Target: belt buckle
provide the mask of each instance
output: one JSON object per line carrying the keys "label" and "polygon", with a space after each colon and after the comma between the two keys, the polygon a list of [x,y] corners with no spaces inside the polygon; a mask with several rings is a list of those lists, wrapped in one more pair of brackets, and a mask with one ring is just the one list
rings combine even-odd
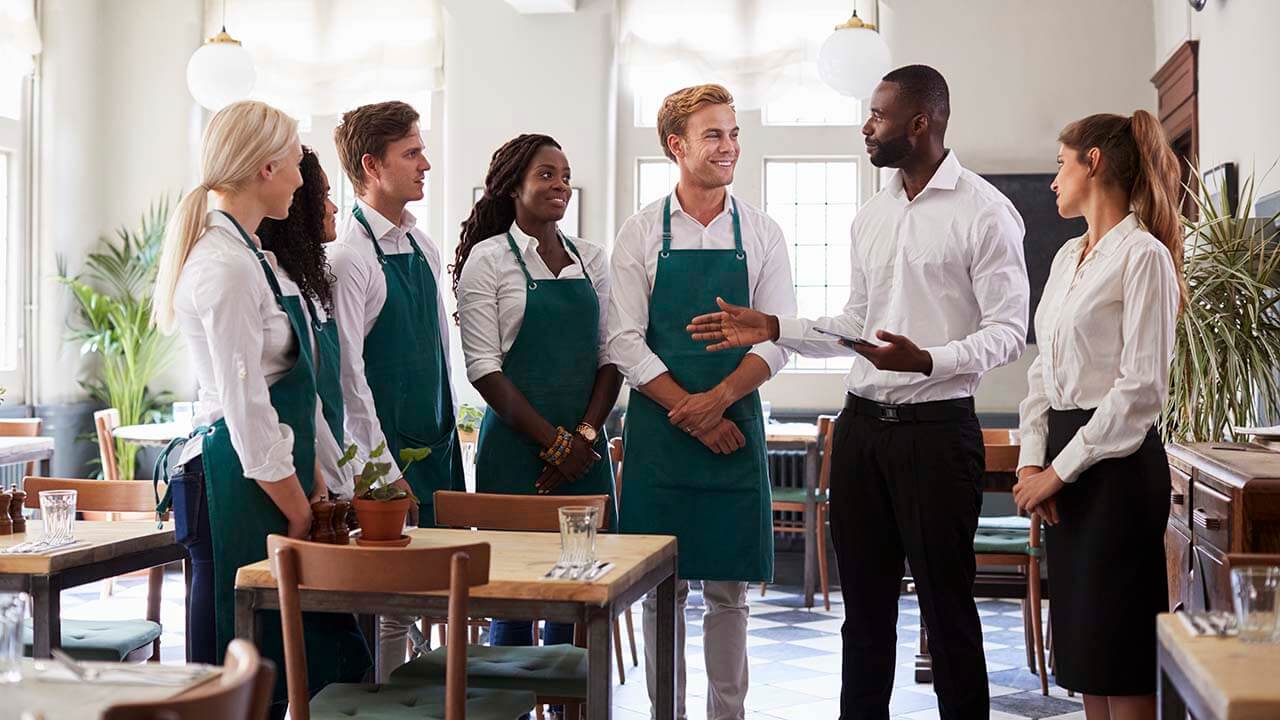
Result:
{"label": "belt buckle", "polygon": [[881,412],[880,417],[881,420],[887,422],[900,422],[901,420],[898,414],[898,410],[897,406],[881,405],[880,408]]}

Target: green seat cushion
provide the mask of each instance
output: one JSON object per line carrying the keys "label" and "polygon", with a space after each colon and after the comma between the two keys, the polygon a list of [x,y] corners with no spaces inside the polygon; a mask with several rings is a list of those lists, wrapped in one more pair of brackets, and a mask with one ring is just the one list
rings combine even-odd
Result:
{"label": "green seat cushion", "polygon": [[[563,644],[537,647],[469,645],[467,663],[468,687],[532,691],[545,696],[585,698],[587,693],[587,650],[572,645]],[[391,683],[409,683],[440,682],[445,675],[446,649],[439,648],[396,669],[391,676]]]}
{"label": "green seat cushion", "polygon": [[[788,487],[784,488],[772,488],[772,500],[775,502],[787,502],[804,504],[806,497],[806,492],[805,488],[795,488]],[[827,502],[827,495],[824,491],[819,491],[815,489],[814,494],[817,503],[821,504]]]}
{"label": "green seat cushion", "polygon": [[[161,626],[154,622],[143,620],[78,620],[64,619],[61,623],[61,649],[77,660],[122,661],[130,652],[150,644],[162,634]],[[25,655],[31,656],[33,652],[33,631],[29,619],[24,626],[23,642]]]}
{"label": "green seat cushion", "polygon": [[1018,516],[999,516],[997,517],[980,517],[974,540],[974,550],[976,554],[1038,554],[1043,551],[1043,545],[1034,551],[1029,547],[1030,535],[1030,518]]}
{"label": "green seat cushion", "polygon": [[[424,686],[405,684],[373,685],[334,683],[327,686],[310,701],[310,713],[313,720],[346,719],[351,718],[367,720],[396,720],[404,718],[443,720],[445,713],[445,691],[443,685],[430,685]],[[535,703],[534,693],[520,691],[477,689],[469,686],[467,690],[465,715],[468,720],[514,720],[531,711]]]}

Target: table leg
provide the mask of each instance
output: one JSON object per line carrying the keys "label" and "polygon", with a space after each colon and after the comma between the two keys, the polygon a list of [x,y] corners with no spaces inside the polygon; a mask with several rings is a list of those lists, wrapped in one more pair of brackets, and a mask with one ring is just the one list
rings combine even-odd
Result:
{"label": "table leg", "polygon": [[612,616],[609,608],[590,608],[586,631],[587,639],[588,664],[587,717],[593,720],[606,720],[611,717],[612,653]]}
{"label": "table leg", "polygon": [[675,688],[676,652],[684,650],[676,647],[676,577],[674,572],[659,584],[657,596],[657,637],[656,668],[646,668],[646,672],[652,670],[656,672],[656,686],[657,703],[655,710],[656,720],[675,720]]}
{"label": "table leg", "polygon": [[916,683],[932,683],[933,679],[932,670],[932,661],[928,646],[927,631],[923,619],[920,621],[919,644],[919,651],[915,658],[914,679]]}
{"label": "table leg", "polygon": [[192,662],[191,640],[192,636],[192,628],[190,611],[191,605],[191,589],[193,574],[193,565],[189,555],[183,561],[184,586],[185,586],[184,604],[185,630],[184,635],[185,643],[186,663]]}
{"label": "table leg", "polygon": [[816,548],[816,524],[817,506],[815,494],[817,489],[817,479],[819,471],[820,460],[816,442],[806,444],[806,455],[804,477],[806,493],[803,516],[804,560],[803,579],[804,606],[811,609],[814,605],[816,559],[817,561]]}
{"label": "table leg", "polygon": [[30,584],[31,609],[33,625],[33,658],[40,659],[51,658],[51,648],[60,647],[60,584],[55,576],[38,575],[31,577]]}
{"label": "table leg", "polygon": [[381,659],[379,656],[381,647],[379,621],[379,616],[371,614],[357,614],[356,618],[358,627],[364,638],[371,658],[373,662],[369,682],[377,684],[380,674]]}
{"label": "table leg", "polygon": [[257,619],[256,601],[253,590],[235,589],[235,637],[252,642],[256,646],[261,647],[261,639],[258,634],[260,629]]}
{"label": "table leg", "polygon": [[1162,720],[1185,720],[1188,710],[1185,702],[1172,678],[1166,671],[1164,665],[1164,658],[1158,652],[1157,661],[1157,719]]}

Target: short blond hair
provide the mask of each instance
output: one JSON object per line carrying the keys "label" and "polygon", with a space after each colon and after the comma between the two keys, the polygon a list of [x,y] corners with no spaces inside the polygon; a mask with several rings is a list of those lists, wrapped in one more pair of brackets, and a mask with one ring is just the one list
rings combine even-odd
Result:
{"label": "short blond hair", "polygon": [[725,104],[733,108],[734,98],[726,88],[718,84],[704,84],[681,89],[667,96],[664,100],[658,114],[657,127],[660,143],[664,153],[673,163],[677,160],[669,149],[667,141],[671,134],[680,135],[685,134],[688,118],[696,111],[709,104]]}

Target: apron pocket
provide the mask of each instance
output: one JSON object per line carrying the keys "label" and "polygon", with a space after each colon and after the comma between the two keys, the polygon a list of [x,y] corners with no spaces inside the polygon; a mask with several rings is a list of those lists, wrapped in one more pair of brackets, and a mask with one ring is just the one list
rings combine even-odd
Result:
{"label": "apron pocket", "polygon": [[688,491],[725,492],[760,491],[765,462],[762,424],[757,419],[733,419],[747,440],[746,445],[729,454],[717,454],[697,439],[672,426],[667,419],[665,411],[633,413],[627,417],[624,466],[625,477],[624,490],[631,478],[644,478],[652,487]]}
{"label": "apron pocket", "polygon": [[[450,450],[454,436],[453,428],[449,428],[442,435],[433,442],[428,441],[419,436],[400,431],[398,433],[401,438],[401,448],[420,448],[425,447],[431,449],[431,456],[435,456],[439,452]],[[399,462],[398,456],[395,460]]]}

